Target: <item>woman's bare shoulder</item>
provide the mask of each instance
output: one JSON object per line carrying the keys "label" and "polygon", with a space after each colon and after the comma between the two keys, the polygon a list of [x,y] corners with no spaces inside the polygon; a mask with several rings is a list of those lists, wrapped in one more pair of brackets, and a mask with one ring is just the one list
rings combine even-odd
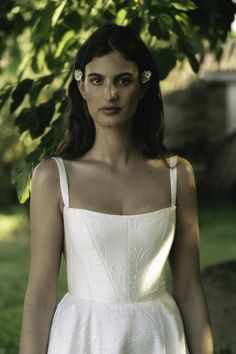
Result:
{"label": "woman's bare shoulder", "polygon": [[41,212],[45,213],[48,209],[47,214],[50,216],[53,210],[57,213],[60,209],[61,198],[59,172],[55,160],[50,158],[51,159],[45,159],[39,162],[35,167],[33,171],[31,188],[30,193],[30,202],[32,211],[36,209],[36,214]]}
{"label": "woman's bare shoulder", "polygon": [[185,158],[178,156],[177,161],[177,198],[178,204],[186,205],[190,205],[196,197],[196,186],[195,175],[193,166],[189,160]]}
{"label": "woman's bare shoulder", "polygon": [[194,170],[193,166],[190,161],[185,158],[178,156],[177,157],[177,163],[178,175],[180,178],[180,182],[183,181],[186,183],[187,182],[193,182],[194,176]]}
{"label": "woman's bare shoulder", "polygon": [[51,158],[49,158],[41,161],[36,165],[33,171],[32,179],[35,180],[43,182],[52,183],[59,181],[59,177],[57,165],[55,160]]}
{"label": "woman's bare shoulder", "polygon": [[58,169],[55,159],[49,158],[41,161],[37,164],[33,171],[32,177],[31,198],[32,195],[42,197],[45,199],[50,199],[48,198],[54,199],[59,202],[60,198],[60,186],[59,173]]}
{"label": "woman's bare shoulder", "polygon": [[[168,163],[168,164],[170,163],[170,159],[176,157],[176,158],[178,173],[192,174],[193,173],[193,169],[192,165],[189,160],[175,153],[169,153],[163,156]],[[158,162],[163,161],[163,160],[159,158],[152,160]],[[175,168],[175,164],[174,162],[174,166]],[[168,166],[167,164],[166,167]]]}

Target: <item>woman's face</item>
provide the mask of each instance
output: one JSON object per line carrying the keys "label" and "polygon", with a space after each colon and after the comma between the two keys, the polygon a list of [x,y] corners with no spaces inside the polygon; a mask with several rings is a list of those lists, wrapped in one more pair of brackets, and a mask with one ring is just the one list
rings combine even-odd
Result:
{"label": "woman's face", "polygon": [[130,120],[135,114],[139,100],[144,97],[145,91],[143,86],[139,81],[139,73],[137,65],[133,62],[124,59],[121,53],[117,51],[114,51],[102,57],[95,58],[85,66],[85,76],[84,81],[78,82],[78,86],[83,97],[86,101],[89,112],[93,119],[98,123],[102,125],[116,125]]}

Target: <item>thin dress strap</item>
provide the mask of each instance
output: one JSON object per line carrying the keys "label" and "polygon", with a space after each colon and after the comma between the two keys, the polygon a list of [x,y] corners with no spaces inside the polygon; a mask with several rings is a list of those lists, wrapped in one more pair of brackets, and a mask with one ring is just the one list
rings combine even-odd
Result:
{"label": "thin dress strap", "polygon": [[[174,168],[170,168],[170,174],[171,192],[171,206],[173,206],[176,204],[176,200],[177,184],[177,155],[170,157],[170,166]],[[174,166],[176,167],[173,167]]]}
{"label": "thin dress strap", "polygon": [[66,207],[69,207],[69,198],[68,183],[67,178],[66,171],[63,159],[60,157],[52,157],[56,162],[58,167],[59,173],[60,186],[61,190],[62,198],[63,202]]}

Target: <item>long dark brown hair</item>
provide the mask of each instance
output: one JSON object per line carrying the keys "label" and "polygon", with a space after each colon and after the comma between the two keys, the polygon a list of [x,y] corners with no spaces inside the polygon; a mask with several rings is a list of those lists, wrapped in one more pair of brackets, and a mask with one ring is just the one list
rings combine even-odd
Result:
{"label": "long dark brown hair", "polygon": [[69,108],[66,117],[63,135],[55,152],[49,156],[59,156],[66,159],[72,160],[78,158],[86,153],[91,148],[94,143],[96,132],[94,122],[88,111],[87,104],[81,95],[74,77],[74,69],[80,69],[84,75],[86,65],[94,58],[103,56],[115,50],[120,52],[124,58],[135,63],[139,70],[139,75],[145,70],[150,70],[152,75],[148,83],[146,94],[139,102],[134,118],[131,134],[139,150],[146,156],[150,158],[161,158],[166,165],[167,163],[166,158],[169,154],[164,143],[164,119],[163,102],[159,82],[159,76],[158,71],[151,53],[139,35],[134,29],[128,26],[121,26],[114,24],[109,24],[95,31],[81,46],[77,52],[68,91],[69,99]]}

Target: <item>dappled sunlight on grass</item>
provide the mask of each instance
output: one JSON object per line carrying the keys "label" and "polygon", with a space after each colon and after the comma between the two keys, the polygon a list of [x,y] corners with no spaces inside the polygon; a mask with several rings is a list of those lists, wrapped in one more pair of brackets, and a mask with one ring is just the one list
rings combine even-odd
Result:
{"label": "dappled sunlight on grass", "polygon": [[27,228],[28,224],[28,219],[27,215],[26,215],[22,213],[18,214],[14,214],[12,215],[4,214],[0,214],[0,244],[4,241],[11,241],[17,233],[23,229]]}

